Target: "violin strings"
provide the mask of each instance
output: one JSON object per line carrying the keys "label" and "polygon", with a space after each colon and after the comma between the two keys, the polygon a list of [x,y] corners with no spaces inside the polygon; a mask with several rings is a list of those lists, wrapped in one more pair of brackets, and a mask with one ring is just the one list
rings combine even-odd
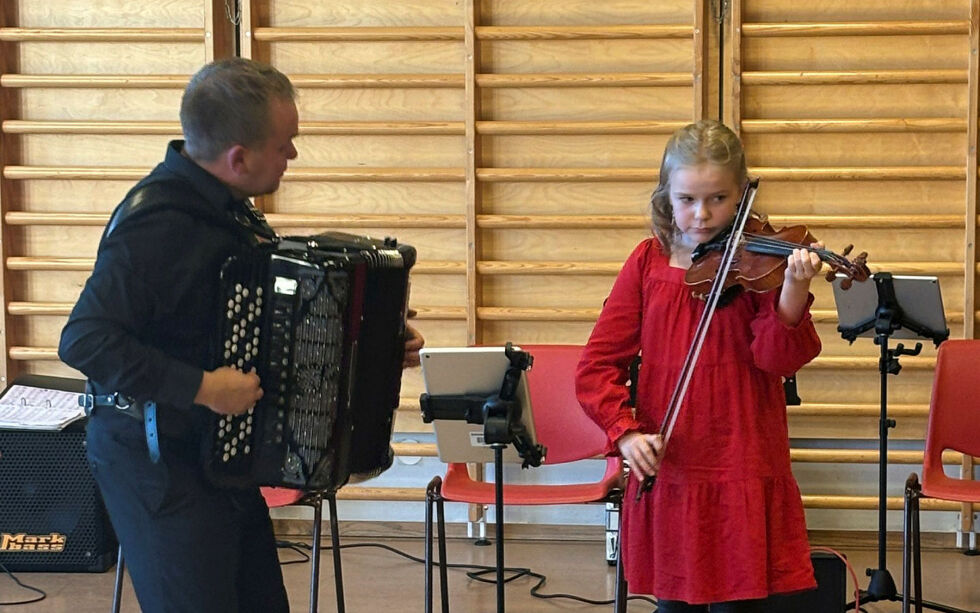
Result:
{"label": "violin strings", "polygon": [[823,261],[832,261],[840,265],[847,262],[846,258],[826,249],[815,248],[800,244],[778,239],[774,239],[758,235],[750,234],[746,234],[747,244],[786,249],[786,256],[794,249],[805,249],[811,252],[817,253]]}

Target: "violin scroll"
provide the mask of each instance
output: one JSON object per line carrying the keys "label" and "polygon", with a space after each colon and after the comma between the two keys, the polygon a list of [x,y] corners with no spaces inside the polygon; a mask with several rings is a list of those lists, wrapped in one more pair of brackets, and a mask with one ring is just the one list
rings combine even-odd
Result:
{"label": "violin scroll", "polygon": [[842,250],[841,255],[834,254],[834,257],[821,258],[828,264],[829,269],[825,277],[827,281],[832,282],[838,273],[843,274],[844,278],[841,281],[840,285],[843,290],[849,289],[854,281],[862,282],[867,280],[871,273],[866,264],[867,258],[867,252],[862,252],[852,260],[848,260],[846,257],[853,249],[853,245],[849,244]]}

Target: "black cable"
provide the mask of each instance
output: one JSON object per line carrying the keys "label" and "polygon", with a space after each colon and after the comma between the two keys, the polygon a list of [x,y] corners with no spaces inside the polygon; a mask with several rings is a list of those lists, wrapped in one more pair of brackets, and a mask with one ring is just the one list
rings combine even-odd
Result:
{"label": "black cable", "polygon": [[23,588],[37,593],[39,596],[29,599],[17,601],[0,601],[0,605],[9,606],[28,604],[38,602],[45,599],[47,596],[46,592],[40,589],[23,583],[14,575],[0,562],[0,569],[18,585]]}
{"label": "black cable", "polygon": [[[571,594],[560,593],[550,594],[540,592],[540,588],[545,584],[547,579],[545,575],[534,572],[528,568],[505,567],[504,571],[512,574],[503,580],[505,584],[525,576],[536,578],[538,581],[530,588],[529,592],[533,597],[543,599],[567,599],[591,605],[606,605],[613,604],[615,600],[595,600]],[[472,564],[446,563],[447,568],[454,569],[468,569],[467,577],[473,580],[485,583],[495,584],[497,580],[482,577],[487,574],[496,573],[496,567]],[[424,564],[424,558],[417,557],[388,545],[380,543],[355,543],[340,546],[340,549],[370,547],[383,549],[405,558],[411,561]],[[312,545],[306,543],[286,541],[278,541],[277,545],[295,550],[299,549],[312,550]],[[638,600],[647,602],[655,605],[657,600],[646,596],[634,595],[626,597],[627,601]],[[321,551],[332,550],[332,545],[323,545]],[[433,564],[438,565],[439,561],[434,559]]]}

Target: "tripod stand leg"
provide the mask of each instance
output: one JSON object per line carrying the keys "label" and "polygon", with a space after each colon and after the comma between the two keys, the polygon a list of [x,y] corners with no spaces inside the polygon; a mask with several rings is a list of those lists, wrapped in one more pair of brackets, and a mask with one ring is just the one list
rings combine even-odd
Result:
{"label": "tripod stand leg", "polygon": [[504,613],[505,609],[504,588],[504,557],[503,502],[503,445],[496,443],[492,445],[494,450],[495,478],[495,503],[496,511],[495,523],[496,545],[496,580],[497,612]]}

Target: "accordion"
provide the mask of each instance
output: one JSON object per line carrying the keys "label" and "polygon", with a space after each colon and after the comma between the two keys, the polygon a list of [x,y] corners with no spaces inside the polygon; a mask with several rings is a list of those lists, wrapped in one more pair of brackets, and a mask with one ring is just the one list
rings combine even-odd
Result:
{"label": "accordion", "polygon": [[212,415],[204,451],[205,470],[214,484],[232,486],[265,485],[334,492],[352,477],[368,478],[384,472],[394,460],[390,444],[399,397],[404,351],[409,272],[415,261],[415,249],[389,238],[384,240],[333,232],[309,237],[283,238],[274,243],[260,244],[249,253],[229,258],[222,267],[219,284],[222,298],[216,366],[227,365],[246,371],[256,369],[264,395],[253,408],[239,416]]}

